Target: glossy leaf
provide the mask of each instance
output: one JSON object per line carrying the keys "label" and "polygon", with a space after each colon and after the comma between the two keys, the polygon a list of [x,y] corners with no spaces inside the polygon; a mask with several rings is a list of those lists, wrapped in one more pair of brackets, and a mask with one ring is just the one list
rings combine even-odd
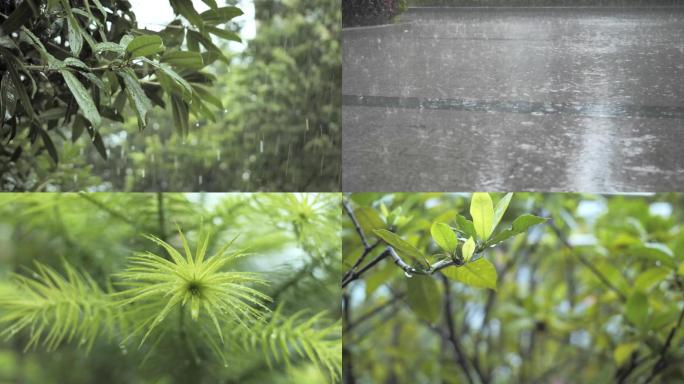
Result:
{"label": "glossy leaf", "polygon": [[494,210],[494,214],[492,227],[492,231],[494,231],[500,222],[506,211],[513,196],[513,193],[507,193],[504,197],[499,200]]}
{"label": "glossy leaf", "polygon": [[201,69],[204,65],[202,55],[196,52],[184,51],[169,51],[165,53],[162,56],[160,60],[163,63],[167,63],[173,66],[182,68],[195,69]]}
{"label": "glossy leaf", "polygon": [[211,9],[202,13],[200,16],[205,23],[213,25],[224,23],[229,21],[236,17],[243,15],[243,12],[239,8],[231,6],[227,6],[216,9]]}
{"label": "glossy leaf", "polygon": [[128,56],[132,58],[150,56],[154,54],[162,52],[164,49],[164,45],[162,39],[156,35],[143,35],[136,37],[130,41],[126,47],[126,52]]}
{"label": "glossy leaf", "polygon": [[411,258],[414,262],[421,263],[425,256],[412,245],[404,240],[396,234],[385,229],[379,229],[374,231],[374,233],[383,240],[389,245],[393,247],[398,254],[403,257],[407,257]]}
{"label": "glossy leaf", "polygon": [[456,235],[453,231],[447,224],[434,222],[431,227],[431,233],[432,237],[437,244],[448,254],[452,254],[457,250],[458,241]]}
{"label": "glossy leaf", "polygon": [[476,237],[477,235],[475,228],[472,222],[461,215],[456,215],[457,229],[465,234],[466,237]]}
{"label": "glossy leaf", "polygon": [[90,94],[78,79],[68,70],[62,70],[60,72],[73,95],[84,117],[89,120],[94,127],[99,127],[101,123],[101,117]]}
{"label": "glossy leaf", "polygon": [[529,214],[525,214],[520,216],[514,220],[510,229],[507,229],[497,234],[493,237],[487,242],[489,245],[493,245],[497,244],[514,236],[518,235],[527,231],[531,227],[545,222],[547,219]]}
{"label": "glossy leaf", "polygon": [[488,193],[474,193],[471,199],[470,212],[475,230],[479,238],[484,241],[488,239],[492,232],[493,219],[494,215],[493,203]]}
{"label": "glossy leaf", "polygon": [[474,253],[476,248],[476,244],[473,238],[471,237],[463,244],[462,249],[462,254],[464,262],[467,263],[470,261]]}
{"label": "glossy leaf", "polygon": [[126,70],[118,71],[117,73],[124,81],[125,85],[125,89],[131,104],[136,112],[138,119],[138,125],[141,130],[147,125],[147,114],[152,108],[151,102],[144,92],[133,72],[129,69]]}
{"label": "glossy leaf", "polygon": [[466,264],[462,266],[456,266],[448,267],[442,270],[442,273],[449,278],[455,280],[464,284],[479,288],[488,288],[493,290],[497,290],[497,273],[496,269],[492,263],[486,259],[482,258]]}

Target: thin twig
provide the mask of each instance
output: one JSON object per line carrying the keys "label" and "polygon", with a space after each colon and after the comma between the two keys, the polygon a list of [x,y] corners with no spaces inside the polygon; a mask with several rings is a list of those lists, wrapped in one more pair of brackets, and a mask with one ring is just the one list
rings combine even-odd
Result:
{"label": "thin twig", "polygon": [[576,256],[581,263],[586,267],[607,287],[615,292],[619,297],[622,301],[626,301],[625,295],[602,274],[591,262],[582,255],[576,252],[574,248],[569,242],[558,226],[551,220],[549,224],[559,240],[563,243],[564,246],[570,250],[572,254]]}
{"label": "thin twig", "polygon": [[359,325],[369,320],[381,312],[388,307],[390,307],[400,300],[404,298],[405,294],[401,293],[396,295],[387,301],[379,305],[360,316],[355,320],[347,324],[343,330],[343,332],[348,332]]}
{"label": "thin twig", "polygon": [[472,376],[466,360],[464,351],[458,340],[454,327],[454,321],[452,311],[450,291],[450,285],[448,280],[445,276],[441,275],[445,291],[444,292],[444,312],[447,331],[447,337],[455,351],[457,363],[462,369],[469,383],[473,384],[474,380]]}

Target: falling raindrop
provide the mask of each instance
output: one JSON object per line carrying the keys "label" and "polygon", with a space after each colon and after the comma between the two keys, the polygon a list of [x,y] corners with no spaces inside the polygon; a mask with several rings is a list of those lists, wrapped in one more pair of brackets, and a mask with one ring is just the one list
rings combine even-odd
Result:
{"label": "falling raindrop", "polygon": [[202,185],[203,183],[203,175],[199,174],[201,175],[198,175],[198,181],[199,185]]}
{"label": "falling raindrop", "polygon": [[217,149],[216,154],[216,160],[219,161],[221,160],[221,150],[219,149]]}
{"label": "falling raindrop", "polygon": [[264,145],[263,140],[260,140],[260,153],[263,153],[264,151]]}

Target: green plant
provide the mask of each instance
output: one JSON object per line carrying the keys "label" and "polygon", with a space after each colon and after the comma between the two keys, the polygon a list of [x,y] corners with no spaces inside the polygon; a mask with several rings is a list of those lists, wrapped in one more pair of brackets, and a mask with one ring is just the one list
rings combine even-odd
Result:
{"label": "green plant", "polygon": [[343,263],[348,274],[343,292],[344,376],[358,382],[473,383],[542,382],[596,382],[639,383],[678,382],[683,379],[684,311],[684,200],[682,194],[607,195],[542,193],[493,194],[401,193],[394,194],[364,193],[347,195],[343,237]]}
{"label": "green plant", "polygon": [[63,0],[3,1],[0,7],[0,117],[0,135],[3,139],[0,154],[3,160],[0,170],[3,190],[22,190],[35,187],[32,177],[38,164],[27,152],[46,153],[56,165],[60,156],[60,148],[88,133],[89,140],[103,158],[107,158],[109,152],[100,132],[104,120],[123,122],[126,107],[135,114],[140,131],[148,125],[148,114],[154,106],[170,106],[178,132],[185,137],[189,131],[189,114],[215,121],[215,110],[224,108],[219,100],[208,89],[216,78],[205,68],[218,60],[228,64],[228,58],[212,41],[212,35],[222,39],[241,41],[235,33],[221,26],[243,12],[234,6],[219,7],[214,0],[204,1],[211,9],[199,14],[189,0],[171,0],[170,4],[178,18],[158,32],[139,29],[129,1],[97,0],[78,2]]}
{"label": "green plant", "polygon": [[[17,257],[34,265],[28,269],[18,268],[7,282],[1,276],[8,262],[0,263],[0,324],[6,344],[0,343],[0,350],[19,346],[31,359],[45,359],[43,363],[55,375],[47,379],[33,379],[28,381],[89,382],[94,379],[81,378],[76,371],[98,372],[97,360],[104,359],[106,366],[129,373],[126,379],[121,372],[111,377],[111,382],[156,382],[160,380],[179,382],[214,382],[220,380],[235,382],[286,381],[298,375],[306,382],[341,380],[341,326],[329,297],[338,289],[338,276],[330,273],[340,267],[338,245],[305,240],[309,235],[321,240],[336,236],[338,216],[332,214],[336,196],[293,195],[291,201],[281,194],[269,194],[212,196],[212,205],[193,203],[183,195],[31,194],[0,196],[0,210],[11,209],[20,213],[13,227],[17,238],[35,237],[29,242],[10,243],[6,250],[18,246]],[[292,216],[313,201],[319,201],[317,227],[303,227]],[[80,370],[69,370],[59,356],[73,352],[76,361],[88,361]],[[170,221],[188,229],[174,236],[165,229]],[[61,264],[49,265],[60,249],[68,251]],[[32,253],[53,255],[38,262]],[[197,225],[197,215],[205,217],[204,225]],[[128,209],[135,209],[136,216],[129,216]],[[107,257],[96,254],[106,248]],[[155,234],[138,236],[139,231]],[[138,244],[140,236],[148,240]],[[88,224],[81,221],[88,214]],[[294,260],[296,269],[288,265]],[[132,252],[142,248],[149,251]]]}

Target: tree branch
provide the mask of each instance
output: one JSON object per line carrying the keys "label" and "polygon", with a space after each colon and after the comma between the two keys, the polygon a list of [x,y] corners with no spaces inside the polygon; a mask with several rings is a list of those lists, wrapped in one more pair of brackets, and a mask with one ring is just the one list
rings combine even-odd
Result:
{"label": "tree branch", "polygon": [[557,226],[553,220],[549,221],[550,226],[558,238],[564,246],[570,250],[572,254],[576,256],[579,261],[586,267],[607,287],[615,292],[622,301],[626,301],[625,295],[614,285],[587,259],[583,255],[576,253],[574,247],[569,242],[558,226]]}

